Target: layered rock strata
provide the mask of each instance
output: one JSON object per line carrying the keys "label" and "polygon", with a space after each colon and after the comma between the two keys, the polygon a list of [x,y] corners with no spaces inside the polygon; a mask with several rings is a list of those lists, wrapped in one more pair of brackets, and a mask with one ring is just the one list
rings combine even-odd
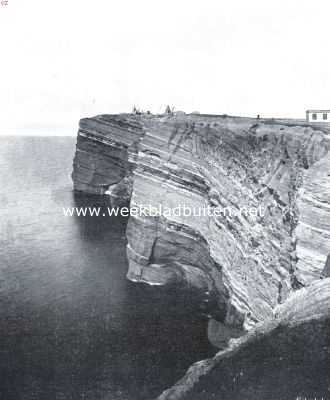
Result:
{"label": "layered rock strata", "polygon": [[138,150],[138,145],[139,141],[144,134],[143,126],[140,121],[135,118],[116,116],[105,116],[80,120],[75,157],[74,157],[72,178],[74,185],[74,190],[92,194],[103,194],[110,189],[121,196],[130,195],[130,191],[127,194],[125,181],[129,181],[130,173],[132,169],[132,162]]}
{"label": "layered rock strata", "polygon": [[221,116],[195,115],[143,116],[125,114],[100,116],[81,120],[74,163],[73,179],[75,190],[100,194],[109,193],[114,198],[129,198],[131,207],[165,207],[173,209],[182,205],[191,210],[221,210],[228,214],[194,216],[181,214],[156,216],[130,215],[127,229],[129,270],[127,276],[134,281],[160,285],[177,284],[197,290],[208,314],[234,332],[249,330],[259,322],[271,318],[276,307],[285,301],[292,292],[311,283],[322,275],[330,249],[330,186],[329,167],[330,133],[327,127],[305,124],[298,121],[261,120]]}

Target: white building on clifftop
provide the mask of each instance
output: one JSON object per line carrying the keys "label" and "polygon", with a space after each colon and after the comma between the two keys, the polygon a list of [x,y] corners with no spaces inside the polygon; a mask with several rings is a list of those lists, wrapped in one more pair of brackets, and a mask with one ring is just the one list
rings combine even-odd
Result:
{"label": "white building on clifftop", "polygon": [[330,110],[307,110],[306,113],[306,120],[309,122],[316,122],[321,123],[319,122],[325,123],[330,122]]}

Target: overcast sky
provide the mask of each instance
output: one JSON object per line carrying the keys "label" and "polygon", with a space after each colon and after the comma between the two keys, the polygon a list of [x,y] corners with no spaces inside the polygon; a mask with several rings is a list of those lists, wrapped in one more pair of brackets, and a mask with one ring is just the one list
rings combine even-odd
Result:
{"label": "overcast sky", "polygon": [[21,132],[39,134],[76,134],[78,118],[103,113],[129,112],[133,105],[156,112],[164,111],[166,104],[174,105],[179,110],[233,115],[274,117],[278,116],[304,118],[306,108],[330,108],[330,5],[328,0],[275,0],[216,0],[212,1],[176,0],[159,1],[155,0],[90,0],[8,0],[8,6],[0,6],[1,61],[0,66],[0,132],[4,134]]}

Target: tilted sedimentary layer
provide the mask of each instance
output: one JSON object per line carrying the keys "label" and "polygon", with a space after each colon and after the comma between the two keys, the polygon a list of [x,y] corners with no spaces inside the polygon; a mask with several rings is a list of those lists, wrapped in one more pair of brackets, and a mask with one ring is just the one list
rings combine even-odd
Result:
{"label": "tilted sedimentary layer", "polygon": [[75,190],[93,194],[103,194],[113,185],[117,184],[131,172],[131,166],[130,157],[137,153],[139,139],[145,134],[141,122],[134,118],[124,118],[120,116],[100,116],[89,119],[82,119],[80,123],[72,176]]}
{"label": "tilted sedimentary layer", "polygon": [[[130,280],[154,284],[180,284],[197,290],[210,315],[226,327],[239,330],[248,330],[257,323],[271,318],[276,307],[285,301],[292,292],[318,279],[321,275],[330,251],[330,155],[330,134],[328,128],[294,121],[264,120],[202,115],[177,115],[161,116],[124,114],[100,116],[81,120],[74,163],[73,179],[75,190],[100,194],[109,193],[113,200],[122,198],[129,199],[131,207],[158,206],[173,208],[184,205],[191,210],[203,208],[229,210],[232,214],[191,216],[187,215],[155,216],[135,215],[130,217],[127,229],[129,270],[127,275]],[[257,214],[251,211],[260,208]]]}

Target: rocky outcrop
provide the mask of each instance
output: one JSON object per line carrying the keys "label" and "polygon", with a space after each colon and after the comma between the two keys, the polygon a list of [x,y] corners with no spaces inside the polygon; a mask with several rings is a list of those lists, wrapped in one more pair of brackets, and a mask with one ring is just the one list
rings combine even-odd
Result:
{"label": "rocky outcrop", "polygon": [[[330,250],[330,227],[329,220],[330,188],[329,165],[330,136],[329,129],[293,121],[260,120],[204,115],[175,115],[161,116],[124,114],[102,116],[81,120],[74,163],[73,181],[76,190],[99,194],[110,193],[113,199],[130,198],[130,207],[167,207],[173,209],[183,205],[190,210],[229,210],[231,214],[212,215],[208,213],[195,216],[179,214],[149,216],[141,214],[130,216],[127,229],[129,270],[127,276],[134,281],[160,285],[179,284],[196,290],[207,314],[215,320],[210,323],[210,336],[215,336],[214,343],[224,343],[230,337],[235,336],[272,317],[274,309],[286,300],[293,291],[310,284],[321,276]],[[219,333],[227,330],[223,338],[219,339]]]}
{"label": "rocky outcrop", "polygon": [[74,157],[72,178],[74,185],[74,190],[85,192],[91,194],[104,194],[109,190],[115,193],[115,196],[130,196],[130,192],[127,188],[132,167],[132,163],[137,152],[138,147],[138,143],[144,133],[142,125],[136,118],[117,116],[108,116],[104,115],[89,119],[82,119],[80,122],[75,157]]}
{"label": "rocky outcrop", "polygon": [[330,399],[330,381],[329,370],[330,348],[330,278],[312,283],[309,287],[298,290],[283,304],[276,308],[273,318],[257,325],[244,336],[238,339],[232,339],[226,349],[217,353],[213,358],[196,363],[189,369],[184,377],[171,388],[165,391],[157,400],[197,400],[220,399],[227,400],[254,399]]}

